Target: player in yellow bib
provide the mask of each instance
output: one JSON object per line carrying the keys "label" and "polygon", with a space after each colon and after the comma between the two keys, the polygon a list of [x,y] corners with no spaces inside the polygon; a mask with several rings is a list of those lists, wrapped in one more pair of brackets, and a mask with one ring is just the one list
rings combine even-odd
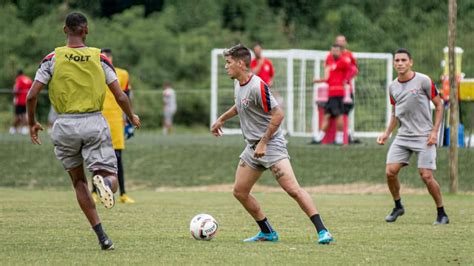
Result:
{"label": "player in yellow bib", "polygon": [[[112,139],[112,143],[117,159],[119,189],[120,191],[120,202],[125,203],[134,203],[135,201],[127,195],[125,189],[124,172],[122,160],[122,152],[125,148],[124,126],[126,122],[124,118],[123,112],[110,91],[106,90],[105,100],[103,106],[102,114],[106,119],[110,129]],[[121,89],[128,95],[130,96],[129,74],[126,70],[116,67],[115,68],[116,72]],[[111,49],[105,48],[100,52],[104,55],[113,63],[113,58]],[[99,201],[96,188],[93,187],[92,195],[95,202]]]}
{"label": "player in yellow bib", "polygon": [[93,183],[97,187],[101,201],[106,208],[112,208],[115,202],[113,194],[117,189],[117,160],[113,149],[108,125],[101,113],[106,92],[105,83],[123,111],[134,126],[140,127],[140,119],[134,114],[127,96],[120,88],[114,68],[110,61],[100,53],[99,49],[85,46],[85,40],[88,33],[87,19],[82,13],[72,12],[66,16],[64,31],[67,36],[67,46],[57,48],[42,60],[27,98],[27,108],[31,139],[34,144],[42,144],[37,133],[44,128],[35,120],[35,114],[39,92],[49,83],[49,98],[58,116],[53,126],[51,134],[55,154],[69,174],[76,194],[77,201],[96,234],[100,245],[103,250],[110,250],[114,248],[114,244],[104,231],[89,190],[86,176],[84,172],[84,166],[94,174]]}

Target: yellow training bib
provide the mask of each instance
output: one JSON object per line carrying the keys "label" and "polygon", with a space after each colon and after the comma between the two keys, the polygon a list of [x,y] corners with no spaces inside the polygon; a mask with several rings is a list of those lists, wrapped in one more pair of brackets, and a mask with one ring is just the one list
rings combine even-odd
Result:
{"label": "yellow training bib", "polygon": [[[125,148],[124,131],[124,119],[122,110],[116,101],[114,96],[110,90],[106,86],[106,94],[102,113],[108,122],[111,133],[112,142],[114,150],[121,150]],[[129,88],[129,75],[127,71],[121,68],[115,67],[116,72],[118,77],[118,81],[123,91],[127,91]]]}
{"label": "yellow training bib", "polygon": [[66,47],[59,47],[55,49],[55,62],[54,71],[49,86],[49,97],[51,102],[58,114],[75,114],[101,111],[105,95],[105,76],[100,59],[100,50],[96,48],[72,48]]}

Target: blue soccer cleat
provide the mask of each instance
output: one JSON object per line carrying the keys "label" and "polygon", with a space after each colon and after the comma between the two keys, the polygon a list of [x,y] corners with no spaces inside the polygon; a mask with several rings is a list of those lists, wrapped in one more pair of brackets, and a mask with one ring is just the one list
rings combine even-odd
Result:
{"label": "blue soccer cleat", "polygon": [[264,241],[277,242],[279,238],[277,233],[278,232],[274,231],[270,233],[266,233],[260,232],[256,235],[250,238],[243,240],[245,242],[251,242]]}
{"label": "blue soccer cleat", "polygon": [[331,244],[329,243],[334,242],[334,239],[330,233],[326,230],[323,230],[318,233],[318,244]]}

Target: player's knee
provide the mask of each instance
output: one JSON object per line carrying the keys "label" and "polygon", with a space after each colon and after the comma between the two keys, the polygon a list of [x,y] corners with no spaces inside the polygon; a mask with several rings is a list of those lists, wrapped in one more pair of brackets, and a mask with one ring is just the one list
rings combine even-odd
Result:
{"label": "player's knee", "polygon": [[288,194],[289,195],[293,198],[297,198],[300,197],[302,190],[302,189],[298,187],[296,188],[285,189],[285,190]]}
{"label": "player's knee", "polygon": [[392,180],[392,179],[396,179],[397,177],[397,172],[390,168],[387,168],[386,171],[386,175],[387,179]]}
{"label": "player's knee", "polygon": [[249,193],[240,189],[234,187],[233,189],[233,193],[234,197],[240,200],[244,199],[248,197]]}
{"label": "player's knee", "polygon": [[427,171],[424,171],[420,172],[420,177],[424,183],[428,183],[432,181],[433,180],[433,176],[431,172]]}

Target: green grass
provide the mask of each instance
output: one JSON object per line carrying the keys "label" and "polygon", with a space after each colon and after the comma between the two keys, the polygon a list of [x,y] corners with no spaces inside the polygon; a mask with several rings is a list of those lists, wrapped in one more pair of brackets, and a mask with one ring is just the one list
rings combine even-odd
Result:
{"label": "green grass", "polygon": [[[389,195],[316,195],[315,199],[326,223],[336,238],[336,245],[320,246],[315,244],[316,238],[315,231],[308,218],[300,211],[295,202],[284,193],[256,193],[274,228],[280,233],[281,241],[277,243],[242,243],[241,239],[257,233],[257,226],[230,193],[134,191],[133,195],[138,202],[133,205],[118,204],[112,211],[97,206],[106,230],[115,243],[117,250],[110,252],[100,252],[96,238],[76,203],[73,191],[27,190],[0,188],[0,233],[1,237],[0,254],[2,265],[47,264],[62,265],[77,264],[114,265],[121,264],[157,265],[212,264],[267,264],[290,265],[299,264],[356,265],[367,264],[390,265],[422,264],[427,265],[458,264],[474,264],[474,248],[472,242],[474,235],[474,196],[445,196],[445,204],[452,223],[445,226],[431,226],[436,215],[432,200],[428,195],[413,195],[404,197],[407,213],[394,224],[387,224],[383,219],[390,209],[392,204]],[[190,218],[201,212],[209,213],[218,220],[220,227],[217,237],[209,242],[195,241],[188,232]]]}
{"label": "green grass", "polygon": [[[241,136],[226,136],[216,139],[199,128],[189,131],[179,128],[178,134],[170,136],[162,136],[161,132],[139,131],[136,136],[126,143],[127,147],[123,154],[127,181],[130,187],[141,187],[154,188],[160,186],[182,186],[232,183],[239,156],[244,146],[244,142]],[[300,183],[305,186],[361,182],[374,183],[385,183],[385,160],[388,146],[378,146],[373,139],[364,139],[364,144],[347,147],[321,146],[307,146],[308,138],[290,138],[288,147],[292,160],[293,167]],[[42,132],[41,137],[44,143],[41,147],[30,145],[29,137],[0,133],[0,144],[2,148],[0,159],[4,167],[0,168],[0,186],[15,187],[50,188],[70,188],[70,180],[53,153],[53,148],[48,136]],[[465,191],[474,191],[474,174],[472,173],[473,149],[459,149],[459,189]],[[435,174],[444,191],[448,190],[449,183],[448,166],[448,149],[442,148],[438,150],[438,170]],[[418,176],[415,157],[413,157],[410,166],[402,170],[400,177],[402,183],[415,187],[425,187]],[[277,185],[267,172],[261,180],[259,184]]]}

